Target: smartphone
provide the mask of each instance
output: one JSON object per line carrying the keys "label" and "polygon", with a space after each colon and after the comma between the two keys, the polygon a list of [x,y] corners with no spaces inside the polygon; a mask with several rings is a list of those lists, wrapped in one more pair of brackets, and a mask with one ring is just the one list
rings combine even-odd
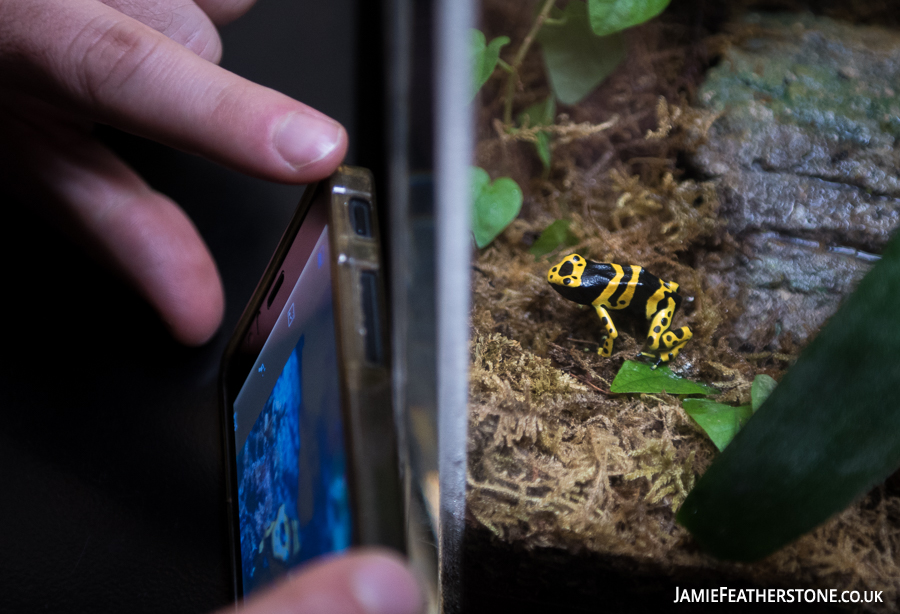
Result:
{"label": "smartphone", "polygon": [[381,545],[404,551],[403,509],[392,407],[387,318],[378,220],[372,176],[366,169],[343,166],[328,179],[307,187],[295,214],[229,342],[223,358],[221,380],[230,521],[236,598],[240,599],[315,556],[342,551],[352,545]]}

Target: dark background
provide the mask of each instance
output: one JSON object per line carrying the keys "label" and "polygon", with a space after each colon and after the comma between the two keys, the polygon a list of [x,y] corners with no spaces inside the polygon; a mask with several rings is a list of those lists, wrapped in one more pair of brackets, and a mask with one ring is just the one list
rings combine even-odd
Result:
{"label": "dark background", "polygon": [[[301,187],[276,185],[249,178],[194,157],[103,128],[98,134],[140,172],[154,188],[172,197],[190,214],[218,262],[226,291],[226,319],[219,333],[202,349],[186,349],[172,341],[151,310],[131,290],[37,215],[27,198],[13,197],[6,186],[0,186],[4,220],[0,227],[3,278],[4,350],[0,383],[0,611],[205,612],[228,603],[230,594],[217,379],[221,353],[301,194]],[[222,29],[225,68],[312,105],[345,124],[352,140],[348,161],[365,163],[377,146],[377,129],[364,116],[378,113],[378,48],[358,54],[359,48],[378,44],[377,3],[361,3],[362,19],[354,1],[263,0],[244,17]],[[362,109],[357,100],[370,99]]]}

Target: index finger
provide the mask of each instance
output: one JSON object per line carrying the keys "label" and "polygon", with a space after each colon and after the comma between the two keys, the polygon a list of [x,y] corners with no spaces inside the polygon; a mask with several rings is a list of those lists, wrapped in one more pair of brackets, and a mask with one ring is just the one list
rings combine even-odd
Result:
{"label": "index finger", "polygon": [[302,183],[326,176],[338,166],[346,152],[347,136],[341,125],[311,108],[273,90],[255,84],[202,59],[170,39],[135,20],[93,0],[11,0],[0,5],[0,41],[5,39],[0,55],[15,55],[33,64],[29,84],[44,93],[73,104],[92,119],[189,151],[248,173],[276,181]]}

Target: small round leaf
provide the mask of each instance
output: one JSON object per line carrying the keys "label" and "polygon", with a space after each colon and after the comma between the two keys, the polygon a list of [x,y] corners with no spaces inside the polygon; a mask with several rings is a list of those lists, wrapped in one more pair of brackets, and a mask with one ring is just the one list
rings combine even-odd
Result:
{"label": "small round leaf", "polygon": [[474,166],[471,171],[472,200],[473,204],[472,215],[472,228],[476,244],[480,248],[485,247],[516,218],[521,209],[523,197],[521,190],[515,181],[507,177],[498,178],[492,183],[487,172],[480,168]]}

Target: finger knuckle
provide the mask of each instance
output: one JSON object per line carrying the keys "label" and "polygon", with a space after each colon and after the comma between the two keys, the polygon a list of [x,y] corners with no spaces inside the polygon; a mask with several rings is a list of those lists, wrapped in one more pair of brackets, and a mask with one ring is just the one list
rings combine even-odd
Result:
{"label": "finger knuckle", "polygon": [[196,22],[187,22],[175,32],[168,34],[171,38],[204,59],[216,63],[220,61],[222,54],[222,44],[218,32],[211,24],[200,23]]}
{"label": "finger knuckle", "polygon": [[205,14],[195,4],[191,3],[150,14],[131,15],[143,23],[185,47],[204,59],[217,63],[221,58],[222,48],[221,39],[214,25]]}
{"label": "finger knuckle", "polygon": [[135,0],[103,0],[104,4],[138,21],[177,42],[207,60],[217,62],[221,56],[221,41],[214,25],[203,11],[192,0],[186,1],[148,3]]}
{"label": "finger knuckle", "polygon": [[132,78],[157,56],[159,40],[138,24],[129,20],[115,20],[104,17],[98,17],[88,23],[74,38],[66,55],[74,64],[72,72],[76,87],[95,104],[102,106],[124,88]]}

